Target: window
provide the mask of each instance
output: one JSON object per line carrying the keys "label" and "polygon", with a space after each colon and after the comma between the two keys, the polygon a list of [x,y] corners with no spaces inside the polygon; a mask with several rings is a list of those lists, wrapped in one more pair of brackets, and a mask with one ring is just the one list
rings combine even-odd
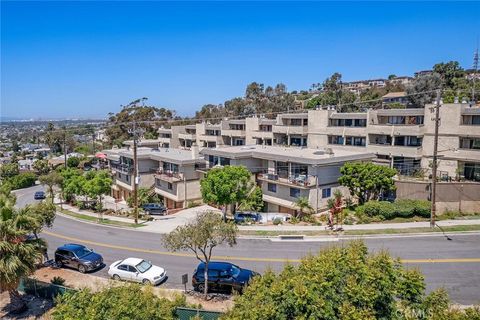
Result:
{"label": "window", "polygon": [[294,198],[299,198],[300,196],[300,189],[294,188],[290,188],[290,196]]}
{"label": "window", "polygon": [[127,266],[128,270],[127,271],[134,273],[138,272],[137,271],[135,268],[135,267],[129,265]]}
{"label": "window", "polygon": [[473,149],[480,150],[480,138],[460,138],[460,148],[465,149]]}
{"label": "window", "polygon": [[268,184],[267,188],[269,192],[277,192],[277,185],[272,183],[268,183]]}
{"label": "window", "polygon": [[328,143],[330,144],[343,145],[344,141],[343,137],[341,136],[328,136]]}
{"label": "window", "polygon": [[129,266],[125,265],[121,265],[117,267],[119,270],[125,271],[129,271],[129,267],[128,269]]}
{"label": "window", "polygon": [[324,188],[326,189],[322,189],[322,198],[327,198],[331,197],[331,188]]}
{"label": "window", "polygon": [[345,145],[360,146],[365,146],[366,144],[366,138],[364,137],[359,137],[347,136],[345,141],[346,141]]}
{"label": "window", "polygon": [[169,182],[167,186],[168,189],[171,190],[173,189],[173,187],[172,183]]}

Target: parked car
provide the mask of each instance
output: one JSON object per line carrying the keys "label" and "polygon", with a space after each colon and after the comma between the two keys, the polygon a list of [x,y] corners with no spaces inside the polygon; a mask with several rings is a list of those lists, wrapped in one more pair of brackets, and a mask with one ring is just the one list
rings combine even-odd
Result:
{"label": "parked car", "polygon": [[76,269],[82,273],[89,271],[95,270],[104,266],[102,256],[91,249],[79,244],[66,244],[56,249],[54,257],[57,266],[62,267],[64,266]]}
{"label": "parked car", "polygon": [[36,193],[35,191],[34,198],[36,200],[42,200],[46,198],[45,193],[44,191],[37,191]]}
{"label": "parked car", "polygon": [[164,268],[151,264],[151,262],[142,259],[136,258],[125,258],[127,259],[115,261],[109,268],[108,273],[113,279],[118,280],[124,280],[129,281],[140,282],[144,284],[151,284],[156,285],[162,282],[166,278],[167,274]]}
{"label": "parked car", "polygon": [[234,216],[234,222],[238,224],[249,222],[260,222],[261,220],[261,215],[255,212],[242,212],[238,211],[240,212],[236,212]]}
{"label": "parked car", "polygon": [[148,214],[152,215],[157,214],[162,215],[166,214],[167,210],[163,204],[155,203],[147,203],[142,206],[143,210]]}
{"label": "parked car", "polygon": [[[259,275],[258,273],[247,269],[243,269],[231,263],[225,262],[210,262],[208,266],[208,285],[209,291],[224,292],[231,293],[233,290],[241,293],[252,277]],[[197,267],[192,276],[192,285],[194,290],[202,292],[204,291],[204,277],[205,265],[202,261]]]}

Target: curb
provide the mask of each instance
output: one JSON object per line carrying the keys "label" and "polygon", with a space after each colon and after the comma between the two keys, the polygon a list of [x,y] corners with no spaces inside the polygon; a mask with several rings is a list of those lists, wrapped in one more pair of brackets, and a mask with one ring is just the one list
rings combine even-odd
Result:
{"label": "curb", "polygon": [[[329,235],[309,236],[301,235],[302,239],[298,239],[300,235],[289,235],[287,234],[279,236],[270,236],[238,235],[238,239],[245,240],[266,240],[278,242],[286,242],[290,241],[303,242],[336,241],[341,240],[370,239],[378,239],[418,237],[446,237],[441,231],[433,231],[435,232],[411,233],[373,234],[361,235]],[[65,214],[61,212],[57,211],[57,214],[65,218],[88,224],[105,227],[117,229],[159,234],[165,234],[168,232],[162,232],[151,230],[142,230],[142,227],[137,228],[122,226],[117,226],[88,221]],[[460,234],[461,235],[473,235],[480,234],[480,230],[478,231],[447,231],[446,233],[450,235]]]}

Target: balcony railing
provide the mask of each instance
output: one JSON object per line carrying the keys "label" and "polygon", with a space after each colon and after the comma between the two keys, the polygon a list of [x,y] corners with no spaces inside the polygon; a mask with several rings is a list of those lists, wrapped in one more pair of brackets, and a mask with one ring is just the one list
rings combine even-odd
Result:
{"label": "balcony railing", "polygon": [[303,187],[311,187],[316,185],[316,176],[298,174],[294,174],[283,176],[273,173],[257,173],[257,179],[266,180],[286,184]]}
{"label": "balcony railing", "polygon": [[110,165],[111,169],[124,173],[129,174],[133,173],[134,169],[132,165],[120,163],[118,164],[111,163]]}
{"label": "balcony railing", "polygon": [[155,177],[161,179],[161,180],[172,181],[182,181],[184,177],[183,174],[184,173],[174,172],[170,170],[165,170],[162,168],[161,168],[156,171]]}

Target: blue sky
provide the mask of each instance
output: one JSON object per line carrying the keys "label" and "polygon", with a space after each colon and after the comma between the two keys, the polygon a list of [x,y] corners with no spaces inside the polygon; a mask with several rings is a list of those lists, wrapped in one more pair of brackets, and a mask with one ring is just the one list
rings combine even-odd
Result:
{"label": "blue sky", "polygon": [[480,33],[480,2],[402,2],[342,2],[338,3],[318,2],[251,2],[247,3],[227,2],[69,2],[1,2],[1,115],[19,117],[105,117],[109,111],[118,111],[121,105],[140,97],[149,97],[150,104],[174,108],[182,115],[191,115],[204,104],[222,102],[227,99],[243,95],[247,84],[254,81],[272,85],[282,81],[289,90],[308,89],[312,83],[321,82],[333,72],[341,72],[345,81],[367,78],[385,77],[390,74],[411,75],[414,71],[427,69],[439,61],[457,60],[465,67],[470,67],[477,39]]}

